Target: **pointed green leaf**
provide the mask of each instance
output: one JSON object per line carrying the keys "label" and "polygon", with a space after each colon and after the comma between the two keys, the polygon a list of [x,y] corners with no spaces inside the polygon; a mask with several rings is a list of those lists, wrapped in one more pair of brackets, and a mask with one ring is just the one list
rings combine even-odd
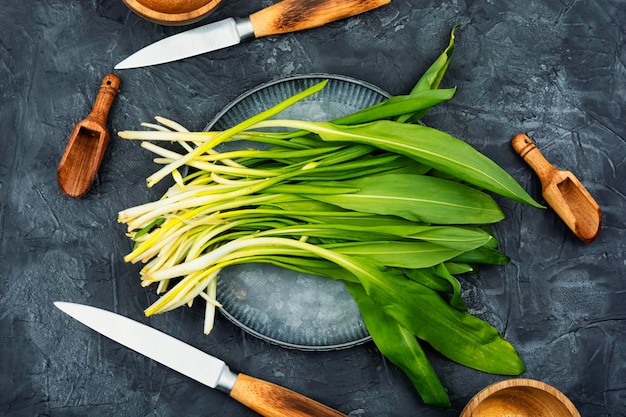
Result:
{"label": "pointed green leaf", "polygon": [[415,124],[406,124],[383,120],[360,125],[348,126],[339,126],[321,122],[305,122],[306,128],[319,134],[322,139],[329,142],[340,141],[350,141],[372,145],[391,152],[396,152],[411,157],[424,164],[445,172],[476,186],[515,200],[537,207],[541,207],[510,175],[494,162],[465,142],[437,129]]}
{"label": "pointed green leaf", "polygon": [[352,283],[345,283],[348,289],[358,306],[368,331],[380,352],[405,373],[426,404],[443,407],[450,407],[449,398],[439,379],[415,336],[378,308],[360,285]]}
{"label": "pointed green leaf", "polygon": [[351,125],[392,118],[408,114],[420,113],[442,102],[451,99],[454,95],[457,89],[452,88],[450,89],[419,91],[405,96],[395,96],[383,102],[352,114],[332,121],[332,123],[340,125]]}
{"label": "pointed green leaf", "polygon": [[444,224],[482,224],[498,222],[505,216],[493,199],[486,194],[462,184],[421,175],[393,174],[382,174],[342,182],[342,184],[359,188],[358,192],[347,194],[325,195],[303,195],[306,197],[332,204],[347,209],[385,215],[393,215],[417,222]]}
{"label": "pointed green leaf", "polygon": [[463,252],[427,242],[400,242],[390,241],[384,242],[370,241],[368,242],[355,242],[330,245],[324,245],[324,247],[333,251],[354,257],[365,258],[384,266],[403,268],[427,268],[448,260],[457,256]]}

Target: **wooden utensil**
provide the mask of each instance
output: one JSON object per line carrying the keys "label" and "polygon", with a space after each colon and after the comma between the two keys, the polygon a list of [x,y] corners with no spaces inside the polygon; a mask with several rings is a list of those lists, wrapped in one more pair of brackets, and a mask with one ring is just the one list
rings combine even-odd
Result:
{"label": "wooden utensil", "polygon": [[519,378],[504,380],[489,386],[481,391],[473,397],[461,413],[460,417],[501,417],[505,416],[528,417],[580,417],[580,413],[569,399],[561,392],[555,388],[545,383],[530,379]]}
{"label": "wooden utensil", "polygon": [[110,136],[106,128],[106,124],[109,111],[120,85],[120,78],[114,74],[107,74],[102,81],[93,108],[87,117],[75,125],[69,139],[57,170],[57,179],[62,192],[71,197],[77,198],[86,194],[92,186],[108,145]]}
{"label": "wooden utensil", "polygon": [[205,18],[215,11],[223,0],[179,0],[175,1],[169,0],[122,0],[133,12],[146,19],[159,24],[166,25],[187,25],[196,22]]}
{"label": "wooden utensil", "polygon": [[586,243],[594,241],[600,232],[602,215],[600,207],[582,184],[571,172],[558,169],[548,162],[527,135],[519,133],[512,140],[512,145],[515,150],[529,165],[538,174],[542,187],[542,194],[547,202],[579,239]]}

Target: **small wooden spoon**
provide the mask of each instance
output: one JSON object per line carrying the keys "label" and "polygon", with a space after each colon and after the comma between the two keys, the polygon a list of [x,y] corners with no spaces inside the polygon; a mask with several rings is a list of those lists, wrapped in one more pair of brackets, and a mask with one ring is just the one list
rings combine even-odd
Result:
{"label": "small wooden spoon", "polygon": [[77,198],[86,194],[92,186],[108,145],[110,136],[106,128],[106,123],[109,111],[120,85],[120,78],[114,74],[107,74],[103,79],[92,110],[86,118],[75,125],[57,169],[57,179],[62,192],[71,197]]}
{"label": "small wooden spoon", "polygon": [[590,243],[596,239],[600,231],[602,215],[600,207],[582,184],[571,172],[557,169],[545,159],[532,141],[527,135],[519,133],[512,140],[512,145],[515,150],[529,165],[538,174],[542,187],[542,194],[547,202],[579,239],[586,243]]}

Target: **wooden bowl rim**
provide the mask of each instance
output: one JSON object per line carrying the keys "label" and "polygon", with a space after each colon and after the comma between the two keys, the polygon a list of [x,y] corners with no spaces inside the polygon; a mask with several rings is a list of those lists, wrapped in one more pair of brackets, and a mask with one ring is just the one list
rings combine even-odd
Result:
{"label": "wooden bowl rim", "polygon": [[156,11],[146,6],[139,0],[122,0],[133,12],[146,19],[159,24],[168,25],[184,25],[194,23],[206,17],[210,14],[221,4],[222,0],[210,0],[204,5],[193,10],[177,13],[169,13]]}
{"label": "wooden bowl rim", "polygon": [[546,383],[532,379],[524,378],[515,378],[500,381],[490,385],[480,391],[470,400],[461,413],[459,417],[472,417],[473,413],[480,403],[481,403],[488,397],[495,393],[506,389],[518,387],[528,387],[537,389],[546,392],[561,402],[573,417],[582,417],[572,402],[560,391],[554,387]]}

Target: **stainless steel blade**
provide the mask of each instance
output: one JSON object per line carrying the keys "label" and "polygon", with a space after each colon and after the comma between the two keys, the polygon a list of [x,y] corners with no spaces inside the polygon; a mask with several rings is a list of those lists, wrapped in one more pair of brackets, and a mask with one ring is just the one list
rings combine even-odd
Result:
{"label": "stainless steel blade", "polygon": [[223,361],[166,334],[143,324],[117,314],[94,307],[79,304],[64,302],[54,302],[55,306],[83,324],[111,339],[131,349],[210,387],[219,389],[226,392],[230,392],[235,382],[237,375],[233,373]]}
{"label": "stainless steel blade", "polygon": [[254,36],[250,20],[246,18],[228,18],[220,21],[195,28],[166,38],[147,46],[131,55],[116,65],[114,69],[126,69],[166,63],[221,49],[238,44],[243,40]]}

